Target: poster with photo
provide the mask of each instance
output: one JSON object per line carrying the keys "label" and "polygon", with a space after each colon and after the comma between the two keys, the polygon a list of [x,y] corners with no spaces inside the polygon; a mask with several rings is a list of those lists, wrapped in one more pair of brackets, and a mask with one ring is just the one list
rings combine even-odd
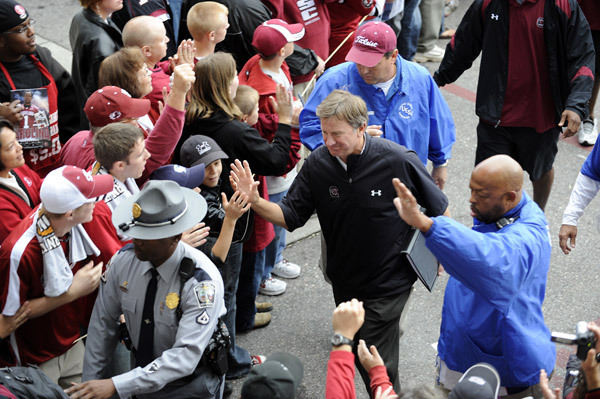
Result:
{"label": "poster with photo", "polygon": [[20,112],[22,116],[19,126],[16,131],[17,139],[24,149],[41,148],[47,148],[51,147],[51,136],[49,118],[49,107],[47,89],[43,88],[37,88],[33,89],[25,89],[11,90],[11,101],[18,100],[24,108]]}

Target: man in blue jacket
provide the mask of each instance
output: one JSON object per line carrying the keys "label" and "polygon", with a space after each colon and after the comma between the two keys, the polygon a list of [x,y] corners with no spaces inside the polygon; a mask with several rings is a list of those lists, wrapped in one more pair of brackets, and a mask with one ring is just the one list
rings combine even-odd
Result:
{"label": "man in blue jacket", "polygon": [[300,136],[302,143],[312,151],[323,144],[320,121],[316,114],[316,107],[335,89],[345,90],[362,98],[367,104],[369,118],[367,132],[372,136],[381,136],[402,145],[416,152],[422,163],[426,166],[428,158],[433,164],[432,176],[438,186],[443,189],[447,174],[446,165],[451,156],[451,148],[455,141],[455,126],[448,106],[428,71],[424,68],[401,58],[396,47],[396,36],[392,29],[383,22],[371,21],[358,28],[353,45],[346,58],[347,62],[329,69],[319,79],[300,115]]}
{"label": "man in blue jacket", "polygon": [[545,324],[541,308],[544,299],[551,249],[548,225],[542,210],[522,189],[524,172],[516,161],[505,155],[496,155],[483,161],[475,167],[470,179],[470,200],[474,226],[470,229],[447,217],[440,216],[431,218],[421,213],[414,197],[399,179],[393,179],[398,196],[394,201],[402,220],[424,232],[426,245],[444,266],[451,276],[446,287],[438,349],[440,359],[439,382],[447,389],[452,389],[461,375],[472,365],[479,362],[489,362],[499,371],[502,384],[500,395],[504,398],[542,397],[539,385],[539,369],[545,369],[549,373],[553,370],[556,358],[555,346],[550,340],[550,333]]}

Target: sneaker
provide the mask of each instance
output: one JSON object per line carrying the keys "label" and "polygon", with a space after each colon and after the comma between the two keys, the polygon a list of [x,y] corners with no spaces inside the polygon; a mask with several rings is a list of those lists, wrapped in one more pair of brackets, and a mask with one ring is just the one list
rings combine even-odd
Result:
{"label": "sneaker", "polygon": [[259,288],[259,293],[266,295],[271,295],[271,296],[283,294],[286,290],[287,284],[281,280],[271,277],[262,281]]}
{"label": "sneaker", "polygon": [[266,356],[260,355],[252,355],[251,358],[251,365],[252,367],[264,363],[266,360]]}
{"label": "sneaker", "polygon": [[279,277],[291,279],[295,278],[299,276],[302,268],[298,265],[290,262],[285,259],[275,265],[271,273]]}
{"label": "sneaker", "polygon": [[596,142],[598,136],[597,123],[597,119],[593,120],[589,118],[584,120],[583,120],[580,126],[578,133],[578,140],[580,145],[587,146],[593,146]]}
{"label": "sneaker", "polygon": [[426,52],[417,52],[412,60],[419,63],[432,62],[440,62],[444,58],[445,50],[435,44],[432,49]]}
{"label": "sneaker", "polygon": [[260,328],[267,326],[271,321],[271,313],[267,312],[265,313],[256,313],[255,315],[255,319],[253,329]]}
{"label": "sneaker", "polygon": [[447,0],[444,9],[444,13],[445,17],[447,17],[459,7],[459,0],[449,0],[448,2]]}
{"label": "sneaker", "polygon": [[255,302],[255,307],[256,305],[257,312],[262,313],[269,312],[273,310],[273,306],[272,303],[268,302]]}

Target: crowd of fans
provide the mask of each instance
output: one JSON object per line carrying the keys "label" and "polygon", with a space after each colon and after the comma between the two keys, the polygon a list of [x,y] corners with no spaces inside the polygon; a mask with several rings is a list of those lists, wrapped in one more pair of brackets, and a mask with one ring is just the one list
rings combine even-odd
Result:
{"label": "crowd of fans", "polygon": [[[80,0],[82,8],[72,19],[69,34],[73,58],[69,73],[35,39],[35,18],[16,0],[0,1],[0,366],[36,366],[72,398],[160,398],[179,397],[222,398],[232,394],[227,380],[245,377],[241,398],[293,398],[303,378],[303,364],[292,354],[253,355],[236,344],[236,334],[269,325],[273,303],[257,301],[258,294],[281,295],[302,269],[283,257],[287,232],[303,225],[316,211],[322,230],[321,266],[332,287],[336,304],[325,394],[327,399],[355,397],[355,365],[371,398],[555,398],[547,383],[557,358],[542,312],[551,251],[544,211],[554,178],[553,165],[559,135],[578,135],[581,145],[595,145],[599,127],[593,112],[600,84],[595,66],[600,58],[600,7],[592,0],[474,0],[456,31],[444,28],[444,17],[457,8],[458,0],[305,0],[150,1]],[[398,365],[402,320],[417,276],[400,251],[415,234],[421,234],[430,250],[451,275],[446,290],[438,350],[438,384],[400,387]],[[472,230],[452,220],[444,190],[456,135],[453,117],[438,87],[455,81],[482,54],[476,109],[478,117],[476,166],[470,180]],[[594,147],[575,184],[559,235],[561,248],[566,255],[575,247],[577,219],[600,188],[600,150]],[[590,349],[582,366],[586,381],[573,394],[592,399],[600,392],[599,343]],[[533,182],[533,199],[523,191],[524,170]],[[442,62],[433,76],[417,63]],[[435,44],[438,38],[452,38],[445,50]],[[17,397],[0,383],[0,396]],[[599,338],[600,329],[590,323],[590,332]]]}

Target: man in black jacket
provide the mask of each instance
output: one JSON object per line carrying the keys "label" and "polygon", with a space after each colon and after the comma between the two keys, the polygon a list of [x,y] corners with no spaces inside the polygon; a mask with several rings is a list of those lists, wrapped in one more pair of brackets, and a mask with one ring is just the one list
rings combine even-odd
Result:
{"label": "man in black jacket", "polygon": [[17,90],[32,89],[42,97],[47,96],[51,144],[51,148],[30,148],[25,151],[25,158],[27,165],[43,177],[51,170],[57,167],[61,145],[77,132],[80,122],[73,81],[68,73],[52,56],[48,49],[36,45],[35,38],[34,21],[23,6],[13,0],[0,0],[0,114],[17,126],[23,117],[19,112],[22,108],[17,101],[11,102],[11,92]]}
{"label": "man in black jacket", "polygon": [[[354,339],[363,339],[370,345],[375,345],[384,360],[395,391],[401,391],[398,376],[399,348],[399,321],[417,275],[401,255],[401,248],[411,229],[399,217],[393,205],[394,193],[392,178],[397,177],[411,188],[420,205],[426,208],[429,216],[447,214],[448,200],[437,186],[414,151],[383,138],[373,138],[365,133],[368,119],[366,104],[361,98],[341,90],[334,90],[316,109],[321,122],[325,145],[318,148],[308,157],[285,197],[277,204],[258,197],[258,182],[253,182],[251,170],[246,162],[242,165],[238,159],[232,167],[233,176],[239,190],[247,194],[253,210],[266,220],[292,231],[305,224],[316,209],[327,248],[327,276],[331,281],[336,305],[354,298],[362,301],[366,312],[364,325]],[[358,362],[357,367],[370,393],[370,383],[368,374]]]}
{"label": "man in black jacket", "polygon": [[447,46],[444,58],[434,77],[438,87],[453,82],[482,54],[476,104],[476,112],[480,119],[477,129],[478,138],[476,164],[493,155],[506,154],[516,159],[529,174],[533,185],[533,199],[544,210],[554,179],[553,162],[558,149],[557,142],[561,128],[565,137],[573,136],[578,130],[580,122],[587,114],[587,104],[590,98],[594,79],[594,49],[589,26],[576,0],[475,0],[465,15],[454,37]]}

